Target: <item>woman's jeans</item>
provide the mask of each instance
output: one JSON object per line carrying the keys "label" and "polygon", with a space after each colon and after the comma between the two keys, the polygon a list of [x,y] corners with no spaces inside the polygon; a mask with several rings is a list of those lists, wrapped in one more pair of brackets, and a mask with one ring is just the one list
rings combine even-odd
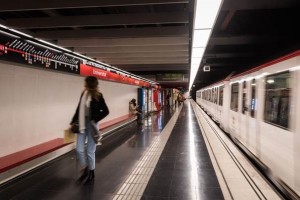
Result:
{"label": "woman's jeans", "polygon": [[[94,170],[95,168],[95,158],[96,144],[93,139],[91,135],[92,128],[91,130],[91,121],[86,119],[86,129],[84,133],[81,133],[77,134],[77,143],[76,150],[81,167],[86,167],[87,165],[90,170]],[[87,148],[85,153],[85,142],[87,138]]]}

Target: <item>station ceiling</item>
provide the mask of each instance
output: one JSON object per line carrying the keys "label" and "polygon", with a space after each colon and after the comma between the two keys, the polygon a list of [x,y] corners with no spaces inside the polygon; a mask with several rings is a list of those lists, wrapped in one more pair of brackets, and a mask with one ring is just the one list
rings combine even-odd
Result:
{"label": "station ceiling", "polygon": [[[22,1],[16,0],[10,0],[0,6],[0,23],[54,43],[119,68],[152,80],[159,74],[184,74],[185,80],[181,81],[162,81],[161,84],[169,87],[188,86],[190,51],[191,46],[194,10],[194,0],[74,0],[70,1],[64,0],[41,1],[31,0]],[[258,1],[250,0],[224,0],[223,4],[216,22],[199,70],[195,80],[195,88],[203,87],[211,83],[222,79],[232,73],[239,73],[297,49],[299,49],[300,39],[299,14],[300,0],[262,0]],[[202,67],[209,64],[211,72],[203,72]]]}

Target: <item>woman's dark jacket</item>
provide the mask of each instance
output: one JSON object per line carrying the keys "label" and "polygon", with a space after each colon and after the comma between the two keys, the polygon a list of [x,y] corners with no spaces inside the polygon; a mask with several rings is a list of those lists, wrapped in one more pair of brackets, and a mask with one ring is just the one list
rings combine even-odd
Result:
{"label": "woman's dark jacket", "polygon": [[[104,118],[109,114],[109,111],[102,94],[100,92],[99,100],[96,99],[92,97],[91,104],[90,102],[91,120],[92,120],[97,123],[98,122]],[[83,94],[84,93],[82,93],[75,113],[70,124],[72,124],[79,121],[79,108],[80,104]]]}

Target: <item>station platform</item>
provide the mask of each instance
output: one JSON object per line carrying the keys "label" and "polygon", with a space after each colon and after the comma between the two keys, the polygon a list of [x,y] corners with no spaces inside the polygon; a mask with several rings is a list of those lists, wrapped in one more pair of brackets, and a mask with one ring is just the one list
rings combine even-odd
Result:
{"label": "station platform", "polygon": [[[135,123],[131,123],[117,130],[103,141],[103,145],[97,147],[96,159],[95,182],[85,185],[76,183],[79,167],[76,157],[75,150],[19,177],[0,186],[0,199],[28,200],[53,199],[57,200],[70,199],[74,200],[99,199],[110,200],[136,199],[151,200],[155,199],[210,200],[233,199],[283,199],[252,164],[219,128],[198,106],[193,100],[187,100],[178,107],[170,107],[154,114],[144,121],[144,125],[140,126]],[[114,135],[123,135],[117,140],[113,140]]]}

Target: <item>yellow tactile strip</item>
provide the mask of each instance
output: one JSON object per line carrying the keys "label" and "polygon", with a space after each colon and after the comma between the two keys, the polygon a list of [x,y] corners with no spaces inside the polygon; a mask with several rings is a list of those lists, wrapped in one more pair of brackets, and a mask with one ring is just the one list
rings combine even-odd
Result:
{"label": "yellow tactile strip", "polygon": [[173,129],[177,120],[182,107],[179,107],[163,130],[160,135],[156,136],[152,141],[148,148],[145,151],[141,158],[135,165],[132,171],[128,176],[126,180],[115,195],[113,200],[133,200],[141,198],[146,187],[156,166],[160,156],[164,148]]}

